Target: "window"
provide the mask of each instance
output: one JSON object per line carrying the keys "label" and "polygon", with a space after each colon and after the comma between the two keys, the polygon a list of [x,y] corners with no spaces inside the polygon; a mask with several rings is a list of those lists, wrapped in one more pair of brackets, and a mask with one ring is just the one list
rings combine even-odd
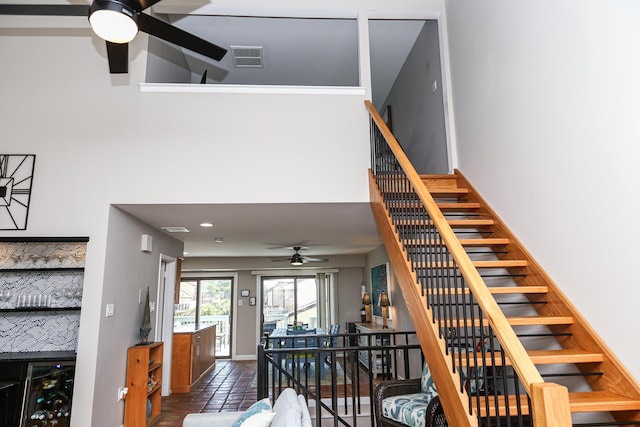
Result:
{"label": "window", "polygon": [[262,282],[263,324],[263,333],[269,333],[276,328],[286,328],[290,325],[304,325],[311,329],[318,327],[317,287],[315,276],[308,277],[263,277]]}

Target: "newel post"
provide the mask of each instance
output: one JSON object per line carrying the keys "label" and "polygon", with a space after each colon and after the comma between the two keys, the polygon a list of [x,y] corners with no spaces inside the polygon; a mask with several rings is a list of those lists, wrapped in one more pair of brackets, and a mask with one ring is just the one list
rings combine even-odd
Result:
{"label": "newel post", "polygon": [[554,383],[539,383],[531,385],[531,400],[533,420],[536,427],[571,427],[572,423],[569,403],[568,388]]}

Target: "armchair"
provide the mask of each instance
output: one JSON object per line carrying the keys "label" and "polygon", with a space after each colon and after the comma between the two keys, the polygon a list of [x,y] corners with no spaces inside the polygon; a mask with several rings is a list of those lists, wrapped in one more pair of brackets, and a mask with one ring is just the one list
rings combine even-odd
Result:
{"label": "armchair", "polygon": [[448,425],[443,411],[427,364],[425,364],[421,379],[415,379],[386,381],[378,384],[374,392],[374,408],[377,427],[447,427]]}

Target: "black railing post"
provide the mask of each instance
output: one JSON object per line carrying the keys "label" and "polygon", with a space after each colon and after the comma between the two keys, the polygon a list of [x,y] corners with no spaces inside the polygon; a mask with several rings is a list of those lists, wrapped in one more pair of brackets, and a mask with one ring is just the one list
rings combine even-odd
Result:
{"label": "black railing post", "polygon": [[268,396],[267,371],[266,360],[264,346],[261,344],[259,344],[257,350],[257,399],[259,400],[264,398]]}

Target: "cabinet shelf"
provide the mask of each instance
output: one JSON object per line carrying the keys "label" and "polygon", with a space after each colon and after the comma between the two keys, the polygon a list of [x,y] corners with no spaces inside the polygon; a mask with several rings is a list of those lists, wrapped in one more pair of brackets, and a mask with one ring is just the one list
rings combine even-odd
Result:
{"label": "cabinet shelf", "polygon": [[363,335],[358,336],[357,341],[357,345],[363,347],[367,347],[367,349],[358,351],[358,358],[360,363],[366,368],[371,369],[371,373],[374,379],[380,374],[384,374],[388,370],[393,372],[392,358],[390,356],[388,350],[374,350],[370,347],[383,347],[389,343],[385,341],[385,333],[393,332],[393,329],[383,328],[377,325],[373,324],[355,323],[356,332]]}
{"label": "cabinet shelf", "polygon": [[[161,394],[162,380],[163,346],[162,341],[148,344],[133,346],[128,349],[127,373],[126,373],[128,392],[125,402],[125,408],[124,427],[136,427],[151,426],[159,420],[161,413]],[[149,378],[153,375],[157,382],[149,391]],[[148,401],[151,405],[151,410],[148,414]]]}
{"label": "cabinet shelf", "polygon": [[51,312],[80,311],[82,307],[23,307],[19,308],[4,308],[0,309],[0,313],[21,312]]}
{"label": "cabinet shelf", "polygon": [[45,272],[83,272],[85,267],[55,267],[51,268],[43,267],[39,267],[37,268],[0,268],[0,273],[22,273]]}

